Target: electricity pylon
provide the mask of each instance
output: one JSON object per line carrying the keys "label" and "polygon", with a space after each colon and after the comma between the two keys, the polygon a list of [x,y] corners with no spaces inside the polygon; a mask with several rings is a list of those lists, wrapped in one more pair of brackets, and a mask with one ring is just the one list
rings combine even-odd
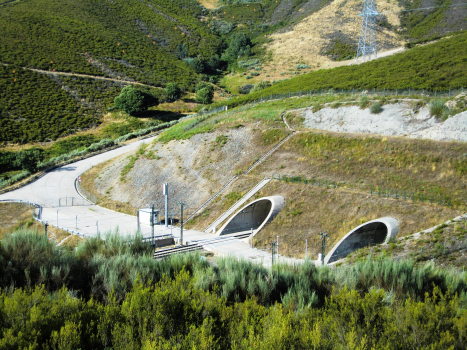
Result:
{"label": "electricity pylon", "polygon": [[366,55],[369,61],[373,52],[376,60],[377,56],[377,52],[376,29],[376,17],[379,13],[376,8],[375,0],[364,0],[364,5],[362,13],[357,16],[362,16],[362,22],[359,40],[357,53],[356,62],[361,55],[364,63]]}

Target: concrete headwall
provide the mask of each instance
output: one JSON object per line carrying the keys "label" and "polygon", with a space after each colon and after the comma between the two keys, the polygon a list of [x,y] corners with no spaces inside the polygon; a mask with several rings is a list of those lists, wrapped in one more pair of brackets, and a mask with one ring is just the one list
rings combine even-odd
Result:
{"label": "concrete headwall", "polygon": [[255,234],[267,223],[273,220],[276,215],[280,212],[284,205],[284,197],[280,196],[273,196],[261,198],[245,206],[236,213],[219,231],[218,235],[223,235],[246,231],[253,229]]}
{"label": "concrete headwall", "polygon": [[378,244],[387,243],[391,237],[396,237],[399,231],[398,221],[396,219],[388,217],[377,219],[363,224],[354,229],[344,236],[331,250],[326,256],[324,260],[325,263],[330,263],[344,258],[349,254],[354,251],[361,248]]}

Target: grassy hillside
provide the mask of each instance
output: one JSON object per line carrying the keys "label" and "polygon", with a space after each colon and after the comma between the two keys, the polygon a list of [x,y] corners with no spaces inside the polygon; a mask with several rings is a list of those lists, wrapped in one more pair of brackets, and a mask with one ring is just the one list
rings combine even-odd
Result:
{"label": "grassy hillside", "polygon": [[[28,68],[52,72],[66,72],[136,81],[156,87],[162,87],[169,82],[177,82],[182,89],[190,89],[199,77],[191,66],[176,57],[178,44],[183,43],[188,49],[188,55],[207,59],[217,52],[222,40],[200,20],[203,15],[203,8],[194,1],[115,1],[109,2],[85,0],[63,1],[26,0],[2,5],[0,13],[0,110],[0,141],[18,143],[37,141],[54,140],[61,136],[95,126],[100,123],[103,111],[113,103],[113,99],[119,94],[124,83],[58,75],[45,75]],[[146,88],[146,92],[156,95],[160,94],[158,90],[151,91]]]}
{"label": "grassy hillside", "polygon": [[0,56],[3,63],[13,64],[41,69],[98,75],[106,75],[102,68],[90,60],[97,60],[104,66],[127,76],[152,85],[161,85],[169,81],[176,81],[189,85],[193,77],[193,72],[188,65],[175,59],[176,46],[181,42],[188,44],[191,56],[201,55],[208,58],[215,52],[219,41],[199,19],[202,15],[202,8],[194,1],[174,1],[168,2],[155,0],[144,2],[134,0],[106,2],[83,0],[68,2],[61,0],[29,0],[3,6],[0,15],[0,28],[2,35],[0,42]]}
{"label": "grassy hillside", "polygon": [[[446,0],[439,0],[434,2],[429,0],[414,0],[410,1],[400,1],[401,5],[408,11],[400,13],[401,23],[400,33],[408,39],[424,39],[457,31],[466,29],[467,21],[467,5],[464,1]],[[413,9],[435,7],[422,10],[413,11]],[[452,6],[452,5],[462,4],[459,6]]]}
{"label": "grassy hillside", "polygon": [[231,106],[242,104],[266,96],[274,94],[298,91],[341,89],[349,90],[356,89],[409,89],[448,90],[452,88],[467,87],[467,76],[465,72],[467,65],[467,32],[457,35],[426,46],[416,47],[403,53],[358,65],[340,67],[326,70],[320,70],[276,83],[271,87],[224,103]]}

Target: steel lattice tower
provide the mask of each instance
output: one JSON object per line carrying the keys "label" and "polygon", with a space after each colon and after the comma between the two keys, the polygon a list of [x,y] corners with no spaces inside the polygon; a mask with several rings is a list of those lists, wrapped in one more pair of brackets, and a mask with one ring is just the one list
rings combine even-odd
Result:
{"label": "steel lattice tower", "polygon": [[357,16],[362,16],[362,22],[359,40],[357,53],[356,60],[361,56],[363,57],[364,62],[367,55],[369,61],[373,52],[376,59],[377,57],[376,27],[376,17],[379,13],[376,8],[375,0],[364,0],[364,5],[362,13]]}

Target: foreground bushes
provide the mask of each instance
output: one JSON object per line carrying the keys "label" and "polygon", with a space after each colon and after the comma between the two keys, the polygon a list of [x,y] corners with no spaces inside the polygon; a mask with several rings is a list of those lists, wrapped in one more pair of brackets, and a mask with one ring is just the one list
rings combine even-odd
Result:
{"label": "foreground bushes", "polygon": [[160,261],[151,258],[151,248],[144,244],[139,236],[134,237],[133,244],[126,244],[119,234],[107,235],[105,241],[95,238],[86,241],[75,250],[57,248],[40,234],[20,230],[0,243],[0,348],[51,348],[74,349],[79,348],[106,349],[190,349],[194,348],[217,349],[280,349],[303,348],[332,349],[356,348],[367,349],[447,348],[464,349],[467,327],[465,274],[441,269],[430,265],[418,269],[410,262],[384,259],[363,261],[348,267],[318,268],[309,263],[298,266],[279,265],[270,270],[249,262],[238,262],[233,259],[219,259],[217,266],[211,266],[198,254],[176,256]]}

